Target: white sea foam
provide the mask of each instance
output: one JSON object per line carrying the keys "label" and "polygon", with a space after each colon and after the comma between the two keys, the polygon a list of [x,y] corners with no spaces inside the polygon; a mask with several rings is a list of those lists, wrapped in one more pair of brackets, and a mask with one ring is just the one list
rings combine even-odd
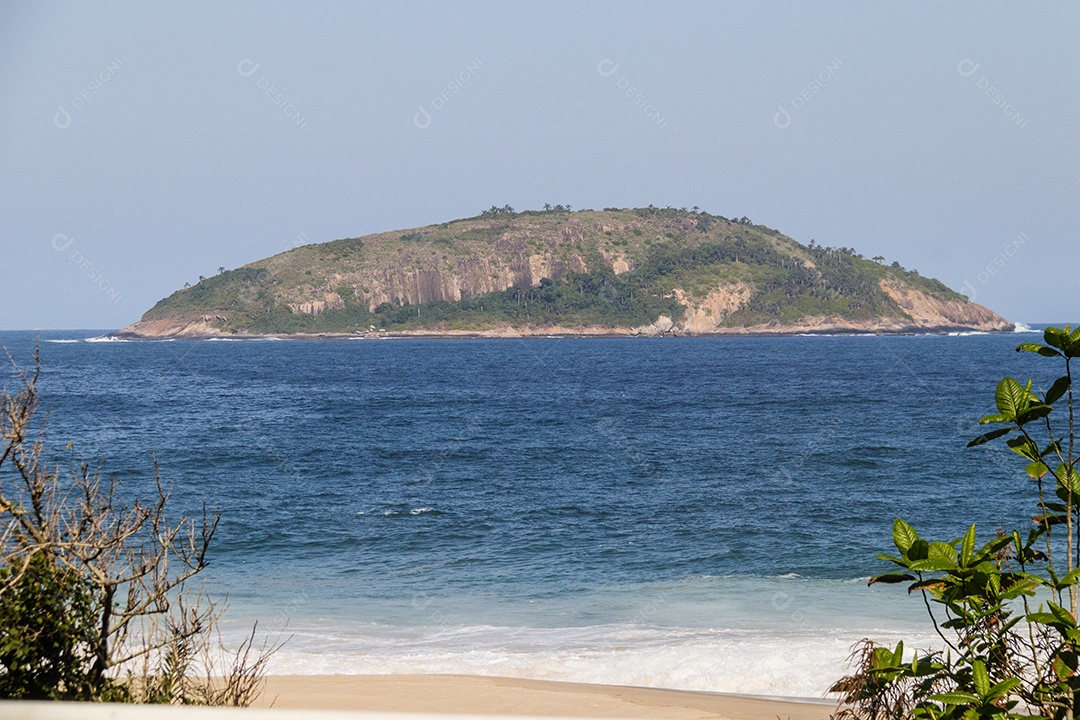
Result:
{"label": "white sea foam", "polygon": [[848,661],[852,646],[867,635],[884,644],[895,644],[901,637],[909,647],[937,647],[933,635],[915,635],[871,628],[864,631],[830,628],[781,633],[620,625],[560,628],[465,626],[408,629],[383,627],[341,628],[304,624],[289,628],[293,639],[270,661],[270,674],[333,674],[456,673],[706,691],[813,698],[822,698],[830,684],[852,670]]}
{"label": "white sea foam", "polygon": [[[851,671],[848,660],[853,644],[866,637],[891,646],[902,638],[909,649],[939,647],[921,604],[896,587],[865,587],[865,580],[812,580],[790,574],[771,578],[696,576],[679,581],[603,586],[594,589],[509,599],[495,595],[444,595],[433,586],[386,598],[327,598],[313,585],[285,596],[275,610],[245,607],[246,622],[230,614],[225,636],[238,643],[254,617],[289,619],[287,632],[293,639],[271,660],[271,674],[458,673],[813,698],[821,698],[830,684]],[[412,510],[384,510],[404,516]],[[276,627],[264,621],[259,628]]]}
{"label": "white sea foam", "polygon": [[246,343],[269,342],[280,342],[285,340],[279,337],[267,336],[239,337],[225,337],[215,336],[206,338],[205,339],[206,342],[241,342]]}
{"label": "white sea foam", "polygon": [[1034,329],[1027,324],[1017,322],[1014,326],[1014,333],[1038,333],[1042,331]]}
{"label": "white sea foam", "polygon": [[80,340],[74,339],[50,339],[43,341],[47,343],[62,344],[76,344],[80,342]]}
{"label": "white sea foam", "polygon": [[96,343],[102,343],[109,342],[120,343],[131,342],[130,340],[110,335],[97,336],[99,337],[86,338],[83,342]]}

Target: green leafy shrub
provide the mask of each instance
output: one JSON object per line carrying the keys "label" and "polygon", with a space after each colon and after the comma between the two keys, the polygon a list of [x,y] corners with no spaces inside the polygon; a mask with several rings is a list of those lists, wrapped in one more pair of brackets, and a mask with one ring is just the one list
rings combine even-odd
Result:
{"label": "green leafy shrub", "polygon": [[[43,552],[32,556],[19,569],[21,573],[0,597],[0,698],[50,700],[89,700],[97,698],[124,699],[122,688],[107,680],[95,683],[86,669],[84,656],[94,647],[95,595],[93,586],[75,573],[65,571],[52,553]],[[12,579],[13,567],[0,568],[0,583]]]}
{"label": "green leafy shrub", "polygon": [[1074,397],[1070,362],[1080,355],[1080,328],[1047,328],[1043,344],[1025,342],[1016,349],[1061,361],[1065,372],[1040,394],[1033,391],[1033,380],[1023,384],[1010,376],[1000,381],[994,394],[997,411],[982,418],[980,424],[999,426],[968,443],[973,447],[1006,437],[1009,448],[1025,461],[1025,472],[1036,490],[1036,512],[1028,528],[999,533],[980,545],[974,524],[960,538],[944,541],[924,540],[909,523],[897,518],[892,529],[896,555],[879,555],[899,568],[872,578],[870,582],[909,583],[908,591],[920,593],[945,649],[905,655],[902,642],[893,650],[865,641],[855,652],[860,664],[855,673],[835,683],[830,690],[841,695],[840,718],[901,718],[952,719],[1041,717],[1059,720],[1075,718],[1080,707],[1080,627],[1077,622],[1080,581],[1080,476],[1076,469]]}

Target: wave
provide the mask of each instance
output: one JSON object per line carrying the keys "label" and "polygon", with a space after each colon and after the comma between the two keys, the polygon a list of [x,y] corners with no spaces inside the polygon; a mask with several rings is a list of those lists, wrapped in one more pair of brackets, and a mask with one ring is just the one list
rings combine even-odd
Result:
{"label": "wave", "polygon": [[881,333],[867,332],[849,332],[833,333],[812,332],[808,333],[794,333],[795,337],[833,338],[860,337],[883,337]]}
{"label": "wave", "polygon": [[225,337],[216,336],[203,339],[206,342],[241,342],[245,343],[268,342],[281,342],[285,340],[279,337],[265,336],[241,337]]}
{"label": "wave", "polygon": [[[535,628],[445,624],[430,628],[408,628],[367,625],[335,626],[325,623],[290,624],[291,642],[270,659],[270,674],[468,674],[548,680],[821,699],[830,684],[852,670],[848,660],[852,646],[868,635],[880,643],[892,645],[903,638],[910,647],[935,648],[940,644],[932,633],[901,633],[889,630],[832,628],[755,632],[714,629],[671,628],[624,624],[577,627]],[[243,628],[229,628],[226,635],[241,637]]]}
{"label": "wave", "polygon": [[107,342],[116,343],[126,343],[131,341],[127,339],[121,338],[111,335],[102,335],[104,336],[93,337],[84,339],[84,342],[95,343],[103,343]]}
{"label": "wave", "polygon": [[432,513],[439,514],[443,514],[434,508],[428,507],[420,507],[406,510],[402,509],[387,509],[381,514],[388,517],[406,515],[411,515],[413,516]]}
{"label": "wave", "polygon": [[1018,323],[1020,322],[1014,324],[1014,334],[1039,333],[1040,331],[1031,327],[1031,326],[1024,323]]}
{"label": "wave", "polygon": [[43,341],[47,343],[62,344],[73,344],[81,342],[80,340],[76,339],[49,339]]}

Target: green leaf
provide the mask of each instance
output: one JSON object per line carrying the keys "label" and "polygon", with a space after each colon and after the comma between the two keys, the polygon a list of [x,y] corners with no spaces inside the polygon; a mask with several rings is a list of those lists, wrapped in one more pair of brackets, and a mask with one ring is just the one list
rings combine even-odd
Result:
{"label": "green leaf", "polygon": [[955,565],[958,556],[956,548],[952,545],[942,542],[933,542],[929,544],[928,559],[946,561]]}
{"label": "green leaf", "polygon": [[909,594],[916,591],[928,589],[943,589],[945,586],[945,582],[939,579],[926,579],[912,584],[908,589]]}
{"label": "green leaf", "polygon": [[961,567],[967,567],[971,563],[974,553],[976,538],[976,527],[973,523],[966,533],[962,541],[960,555],[960,563]]}
{"label": "green leaf", "polygon": [[1017,424],[1021,425],[1046,417],[1052,412],[1053,408],[1048,405],[1039,404],[1032,407],[1018,415],[1016,419]]}
{"label": "green leaf", "polygon": [[1025,351],[1026,352],[1033,352],[1048,357],[1056,357],[1062,354],[1052,348],[1035,343],[1025,343],[1017,346],[1017,352]]}
{"label": "green leaf", "polygon": [[892,562],[906,568],[909,561],[893,556],[881,553],[876,556],[878,559]]}
{"label": "green leaf", "polygon": [[1080,568],[1075,568],[1062,577],[1055,585],[1056,589],[1064,588],[1076,584],[1080,581]]}
{"label": "green leaf", "polygon": [[919,538],[918,534],[912,526],[900,518],[894,519],[893,530],[893,538],[895,546],[906,559],[908,556],[908,552]]}
{"label": "green leaf", "polygon": [[1029,394],[1017,380],[1011,377],[1006,377],[999,382],[995,394],[996,405],[1000,413],[1010,420],[1014,419],[1027,408]]}
{"label": "green leaf", "polygon": [[[1046,525],[1053,526],[1067,523],[1067,515],[1063,514],[1045,513],[1037,515],[1032,518],[1032,522],[1037,524],[1044,529]],[[1057,493],[1064,498],[1069,494],[1064,488],[1059,487]]]}
{"label": "green leaf", "polygon": [[[1005,601],[1015,599],[1024,596],[1032,596],[1041,583],[1026,580],[1016,582],[1009,586],[1007,590],[1001,593],[1000,598]],[[1016,623],[1022,619],[1020,615],[1015,618]]]}
{"label": "green leaf", "polygon": [[[981,445],[1010,433],[1016,429],[1012,427],[1006,427],[1004,428],[998,428],[982,435],[974,439],[968,443],[967,447],[973,447]],[[999,418],[1004,416],[995,416]]]}
{"label": "green leaf", "polygon": [[930,572],[952,570],[956,568],[955,560],[950,560],[942,557],[931,559],[921,559],[910,562],[909,567],[912,570],[918,572]]}
{"label": "green leaf", "polygon": [[1072,675],[1073,671],[1061,657],[1060,655],[1055,655],[1052,662],[1052,667],[1059,680],[1064,680]]}
{"label": "green leaf", "polygon": [[909,561],[924,560],[928,558],[929,545],[926,540],[920,538],[914,542],[906,555]]}
{"label": "green leaf", "polygon": [[1049,455],[1053,456],[1059,454],[1061,449],[1061,441],[1054,441],[1046,446],[1042,451],[1040,455],[1042,457]]}
{"label": "green leaf", "polygon": [[1068,333],[1064,329],[1051,326],[1044,329],[1044,340],[1046,344],[1058,349],[1062,349],[1069,341]]}
{"label": "green leaf", "polygon": [[1051,612],[1057,621],[1071,628],[1076,628],[1076,622],[1071,613],[1060,606],[1048,600],[1048,606]]}
{"label": "green leaf", "polygon": [[980,659],[975,659],[972,664],[972,677],[976,692],[980,698],[985,698],[989,695],[991,686],[985,663]]}
{"label": "green leaf", "polygon": [[872,585],[879,582],[888,584],[904,582],[914,580],[916,577],[909,574],[899,573],[885,573],[873,577],[869,580],[868,585]]}
{"label": "green leaf", "polygon": [[1033,441],[1026,437],[1015,437],[1005,442],[1015,453],[1029,460],[1036,461],[1041,458],[1038,447]]}
{"label": "green leaf", "polygon": [[948,705],[954,705],[973,704],[978,702],[978,697],[970,693],[959,691],[953,691],[929,696],[930,700],[947,704]]}
{"label": "green leaf", "polygon": [[1029,464],[1026,468],[1027,475],[1033,479],[1039,479],[1048,473],[1049,469],[1047,465],[1041,461],[1037,461]]}
{"label": "green leaf", "polygon": [[[1066,497],[1071,489],[1072,503],[1074,506],[1080,502],[1080,475],[1075,468],[1071,468],[1060,463],[1054,474],[1058,481],[1059,489],[1065,492]],[[1063,498],[1068,502],[1068,498]]]}
{"label": "green leaf", "polygon": [[1021,684],[1019,678],[1006,678],[992,686],[986,696],[988,700],[993,701],[1005,696],[1010,692]]}
{"label": "green leaf", "polygon": [[1051,405],[1064,396],[1070,386],[1070,381],[1068,376],[1062,376],[1055,381],[1049,390],[1045,393],[1045,400],[1046,404]]}
{"label": "green leaf", "polygon": [[1010,419],[1000,414],[990,414],[985,416],[984,416],[979,420],[979,424],[982,425],[1001,422],[1008,422]]}
{"label": "green leaf", "polygon": [[1070,328],[1068,325],[1065,329],[1067,335],[1064,350],[1065,356],[1069,358],[1077,356],[1080,352],[1080,326],[1075,330],[1070,332]]}
{"label": "green leaf", "polygon": [[900,660],[886,647],[879,646],[874,648],[874,657],[872,663],[872,668],[876,670],[895,668]]}

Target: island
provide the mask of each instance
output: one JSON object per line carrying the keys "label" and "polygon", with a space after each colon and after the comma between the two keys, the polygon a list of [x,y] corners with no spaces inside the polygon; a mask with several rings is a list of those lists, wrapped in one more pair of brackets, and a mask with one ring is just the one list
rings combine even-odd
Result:
{"label": "island", "polygon": [[475,217],[422,227],[293,247],[271,257],[201,279],[169,295],[115,336],[134,339],[242,337],[535,336],[671,336],[760,334],[1010,332],[1014,324],[937,281],[879,257],[866,259],[851,248],[804,244],[746,218],[730,219],[693,208],[608,208],[598,211],[547,205],[543,210],[517,212],[507,206],[493,207]]}

